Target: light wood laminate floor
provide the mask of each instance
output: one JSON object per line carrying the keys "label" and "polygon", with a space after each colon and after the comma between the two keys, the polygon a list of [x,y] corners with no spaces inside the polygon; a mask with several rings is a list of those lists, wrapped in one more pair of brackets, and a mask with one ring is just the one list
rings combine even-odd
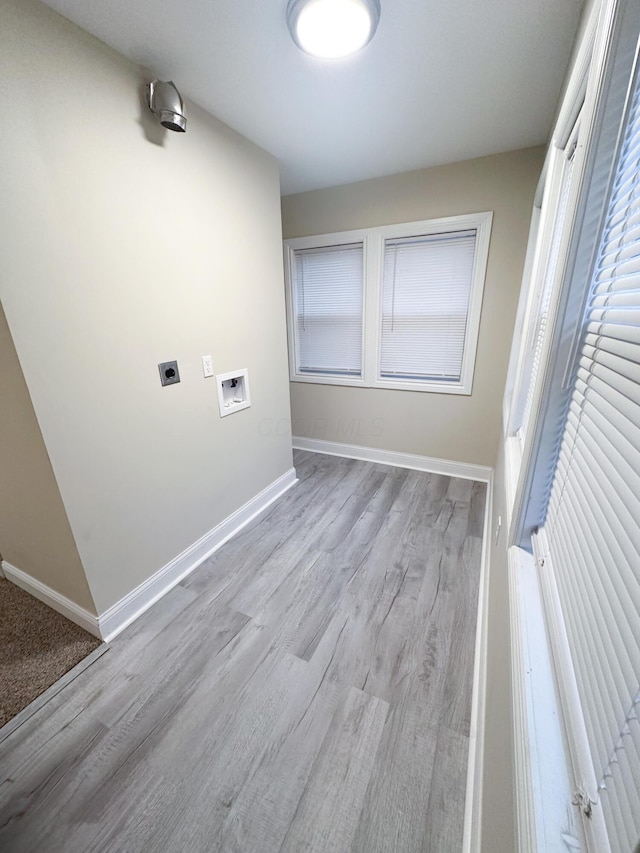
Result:
{"label": "light wood laminate floor", "polygon": [[300,480],[264,517],[233,539],[114,641],[109,651],[0,744],[0,849],[5,853],[118,851],[260,853],[383,853],[457,853],[461,851],[485,486],[470,481],[297,451],[294,459]]}

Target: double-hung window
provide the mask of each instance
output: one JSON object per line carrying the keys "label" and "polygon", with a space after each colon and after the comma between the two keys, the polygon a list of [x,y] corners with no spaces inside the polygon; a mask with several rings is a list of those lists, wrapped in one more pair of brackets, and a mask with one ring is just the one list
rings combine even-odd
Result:
{"label": "double-hung window", "polygon": [[[545,340],[533,372],[530,346],[519,350],[523,380],[514,410],[524,433],[523,453],[511,525],[510,559],[516,724],[524,748],[516,741],[518,822],[521,847],[528,850],[571,849],[600,853],[632,853],[640,848],[640,62],[640,5],[634,0],[605,0],[592,9],[590,57],[575,66],[587,74],[580,124],[584,127],[574,166],[565,155],[558,181],[559,199],[548,230],[554,297],[536,297],[543,310],[530,310],[522,338]],[[557,691],[568,761],[566,779],[562,782],[559,763],[541,744],[540,733],[550,729],[550,715],[539,708],[541,694],[551,710],[551,692]],[[544,648],[549,642],[555,679],[551,689],[533,690],[545,680]],[[533,600],[539,594],[544,613],[539,629],[531,631]],[[565,264],[553,252],[553,235],[563,233]],[[569,189],[578,174],[577,193]]]}
{"label": "double-hung window", "polygon": [[471,393],[492,213],[478,214],[394,225],[284,241],[291,379],[297,381],[466,394]]}
{"label": "double-hung window", "polygon": [[[572,725],[570,745],[577,788],[574,799],[594,827],[594,843],[598,850],[631,851],[640,840],[640,520],[640,78],[637,74],[628,110],[603,226],[598,243],[583,322],[577,337],[576,364],[567,415],[560,441],[546,517],[534,539],[534,552],[549,582],[554,584],[563,617],[562,641],[557,653],[570,663],[575,688],[564,687],[563,700]],[[594,812],[602,810],[603,825],[595,835]]]}

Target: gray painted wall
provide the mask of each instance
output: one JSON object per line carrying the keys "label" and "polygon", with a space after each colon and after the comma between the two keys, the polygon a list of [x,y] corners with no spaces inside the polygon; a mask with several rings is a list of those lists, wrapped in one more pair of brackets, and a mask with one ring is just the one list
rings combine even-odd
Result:
{"label": "gray painted wall", "polygon": [[[3,168],[0,173],[0,226],[4,240],[0,294],[36,415],[92,595],[100,614],[291,467],[291,457],[278,172],[274,159],[190,103],[186,135],[163,131],[143,106],[143,75],[137,66],[34,0],[0,0],[0,74],[12,117],[3,134]],[[214,379],[203,379],[200,356],[211,353],[216,373],[249,368],[252,407],[220,420]],[[157,363],[178,358],[182,384],[161,389]]]}
{"label": "gray painted wall", "polygon": [[494,214],[472,396],[298,383],[291,383],[293,434],[483,465],[493,466],[500,430],[501,404],[534,193],[542,165],[543,148],[534,148],[322,190],[285,197],[282,201],[284,237],[294,237],[491,210]]}

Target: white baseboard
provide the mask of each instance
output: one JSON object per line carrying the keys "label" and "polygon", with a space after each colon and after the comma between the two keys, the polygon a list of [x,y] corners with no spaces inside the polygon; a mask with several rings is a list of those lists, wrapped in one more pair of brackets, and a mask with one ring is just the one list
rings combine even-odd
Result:
{"label": "white baseboard", "polygon": [[463,853],[480,853],[482,836],[482,803],[486,709],[488,649],[490,559],[493,504],[493,477],[492,472],[488,479],[483,534],[483,543],[480,575],[474,665],[471,714],[463,838]]}
{"label": "white baseboard", "polygon": [[297,482],[295,468],[291,469],[173,559],[135,589],[98,617],[100,636],[108,643],[171,589],[192,572],[206,559],[226,542],[263,512],[276,500]]}
{"label": "white baseboard", "polygon": [[491,467],[447,460],[418,455],[316,439],[293,436],[293,447],[297,449],[338,456],[440,474],[457,478],[469,479],[489,483],[493,471]]}
{"label": "white baseboard", "polygon": [[70,620],[102,640],[98,622],[98,617],[40,581],[4,560],[2,560],[2,570],[6,579],[23,589]]}

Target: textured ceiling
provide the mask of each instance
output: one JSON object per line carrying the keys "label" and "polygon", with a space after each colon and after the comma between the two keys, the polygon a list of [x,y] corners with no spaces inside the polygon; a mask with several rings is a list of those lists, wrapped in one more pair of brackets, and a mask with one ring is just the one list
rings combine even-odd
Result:
{"label": "textured ceiling", "polygon": [[324,61],[305,56],[292,42],[285,23],[286,0],[46,0],[47,4],[161,78],[174,80],[183,94],[277,157],[280,162],[283,194],[329,186],[525,147],[546,142],[577,26],[583,0],[381,0],[382,13],[375,39],[358,55],[345,60]]}

